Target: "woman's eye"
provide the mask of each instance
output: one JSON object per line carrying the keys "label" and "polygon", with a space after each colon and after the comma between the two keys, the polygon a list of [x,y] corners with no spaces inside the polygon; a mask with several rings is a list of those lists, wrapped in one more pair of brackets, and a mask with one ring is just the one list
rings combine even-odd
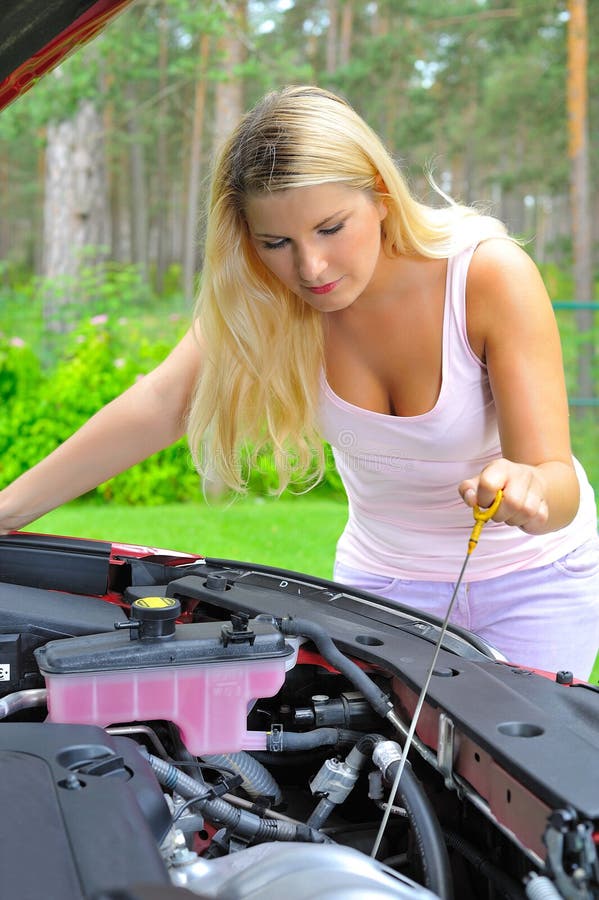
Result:
{"label": "woman's eye", "polygon": [[274,250],[279,249],[285,246],[288,242],[287,238],[280,239],[282,240],[272,242],[266,241],[262,243],[263,249]]}
{"label": "woman's eye", "polygon": [[324,235],[332,235],[340,231],[344,227],[344,223],[338,223],[338,224],[329,228],[321,229],[320,233]]}
{"label": "woman's eye", "polygon": [[[274,241],[262,241],[262,247],[267,250],[276,250],[285,247],[289,242],[289,238],[281,238],[280,240]],[[328,236],[338,233],[343,228],[345,223],[341,222],[329,228],[325,228],[319,229],[319,233],[323,235]]]}

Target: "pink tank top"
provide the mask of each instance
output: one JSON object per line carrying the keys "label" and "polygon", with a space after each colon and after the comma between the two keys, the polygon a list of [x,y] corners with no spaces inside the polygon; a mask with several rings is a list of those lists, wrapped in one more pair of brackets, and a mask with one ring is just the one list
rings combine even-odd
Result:
{"label": "pink tank top", "polygon": [[[473,521],[472,512],[463,502],[456,489],[461,481],[478,473],[488,462],[502,455],[493,400],[486,369],[470,348],[467,337],[465,295],[467,270],[475,248],[471,247],[448,260],[443,327],[442,385],[435,407],[425,414],[409,417],[390,416],[360,408],[337,396],[322,376],[320,419],[322,433],[333,449],[336,465],[347,492],[350,517],[336,548],[338,561],[360,570],[391,577],[432,581],[455,581],[463,561]],[[597,512],[593,491],[579,462],[574,460],[582,494],[579,511],[571,524],[557,532],[532,537],[519,529],[490,521],[485,527],[479,543],[468,564],[467,581],[480,580],[551,563],[596,534]]]}

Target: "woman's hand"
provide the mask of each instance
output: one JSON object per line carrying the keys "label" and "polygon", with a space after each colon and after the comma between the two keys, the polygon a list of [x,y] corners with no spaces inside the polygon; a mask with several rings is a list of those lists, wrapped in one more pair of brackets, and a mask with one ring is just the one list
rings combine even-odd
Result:
{"label": "woman's hand", "polygon": [[5,535],[12,531],[16,531],[29,524],[37,518],[36,513],[29,516],[25,515],[20,516],[12,513],[7,509],[5,511],[4,506],[2,492],[0,492],[0,536]]}
{"label": "woman's hand", "polygon": [[488,508],[492,503],[499,489],[503,490],[503,499],[492,519],[497,522],[503,522],[511,526],[515,526],[530,534],[542,534],[549,530],[549,510],[546,477],[543,468],[514,462],[502,457],[487,465],[478,476],[463,481],[459,486],[459,491],[465,503],[472,508],[476,505],[482,508]]}

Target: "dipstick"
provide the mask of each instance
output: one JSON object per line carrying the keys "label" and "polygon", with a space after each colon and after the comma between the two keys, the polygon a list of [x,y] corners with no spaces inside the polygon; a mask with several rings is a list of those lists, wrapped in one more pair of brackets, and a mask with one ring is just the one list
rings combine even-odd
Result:
{"label": "dipstick", "polygon": [[448,624],[450,615],[470,556],[476,547],[483,527],[496,512],[503,498],[503,493],[501,489],[497,491],[493,502],[489,508],[474,507],[473,512],[475,523],[469,538],[467,550],[440,632],[426,677],[419,696],[402,752],[400,763],[390,793],[390,800],[384,814],[370,855],[375,859],[391,812],[392,806],[408,755],[420,715]]}

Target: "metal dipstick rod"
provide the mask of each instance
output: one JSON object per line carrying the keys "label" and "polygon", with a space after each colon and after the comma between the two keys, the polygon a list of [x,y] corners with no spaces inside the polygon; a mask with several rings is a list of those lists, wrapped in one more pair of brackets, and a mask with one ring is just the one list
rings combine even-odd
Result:
{"label": "metal dipstick rod", "polygon": [[390,799],[382,819],[370,856],[375,859],[391,812],[392,803],[397,791],[416,729],[420,715],[447,628],[449,620],[464,574],[469,558],[476,547],[484,524],[491,519],[497,510],[503,498],[503,491],[499,489],[491,506],[487,508],[474,507],[473,512],[475,523],[469,538],[467,551],[445,615],[427,674],[419,696],[402,752],[401,759],[390,793]]}

